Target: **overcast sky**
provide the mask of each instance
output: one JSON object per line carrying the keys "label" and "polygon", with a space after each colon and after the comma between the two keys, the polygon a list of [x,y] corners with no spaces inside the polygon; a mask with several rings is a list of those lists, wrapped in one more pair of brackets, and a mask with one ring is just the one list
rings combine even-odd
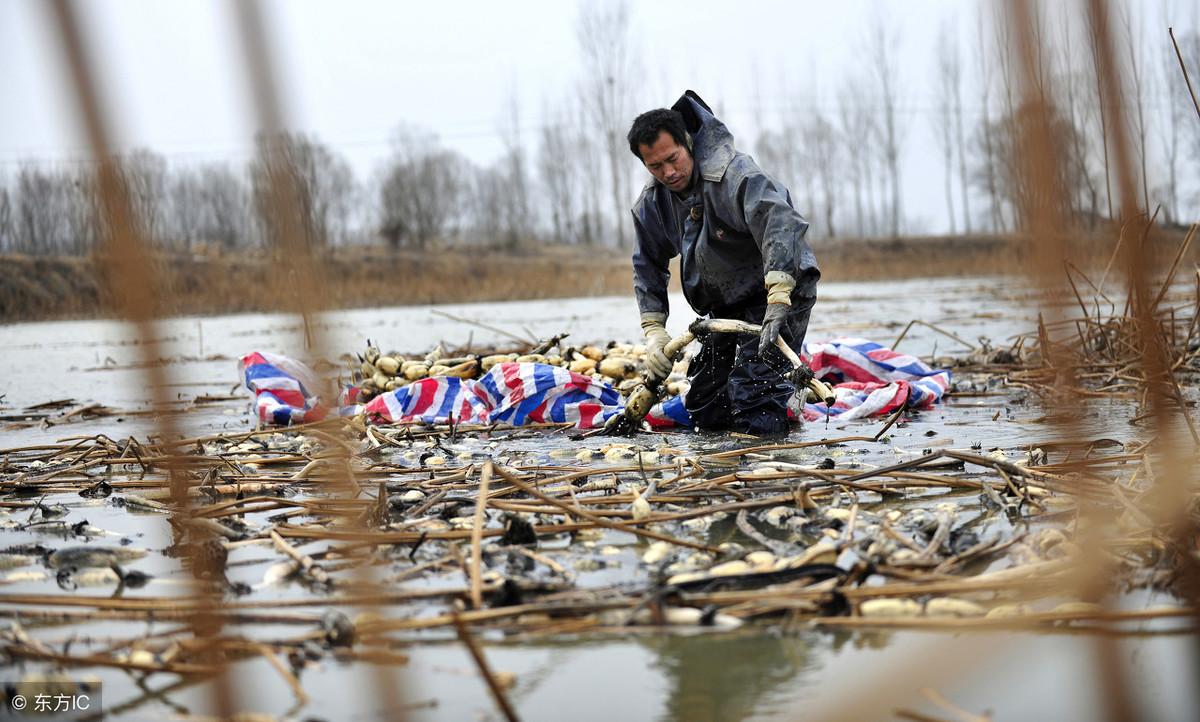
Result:
{"label": "overcast sky", "polygon": [[[579,73],[575,33],[576,4],[560,0],[441,3],[291,0],[267,3],[267,18],[282,72],[289,125],[313,133],[346,156],[364,181],[387,153],[389,135],[401,121],[424,126],[477,162],[487,163],[500,153],[499,127],[508,96],[517,95],[521,128],[532,144],[546,108],[570,99],[572,81]],[[958,22],[968,68],[979,0],[907,0],[903,2],[764,0],[649,0],[631,3],[643,75],[639,109],[670,104],[684,88],[694,88],[721,112],[734,134],[751,140],[763,124],[818,104],[833,111],[838,85],[849,73],[868,69],[864,50],[872,16],[881,13],[900,36],[898,60],[904,128],[904,189],[910,228],[940,230],[946,225],[940,166],[930,130],[929,112],[936,101],[933,48],[942,21]],[[118,101],[117,132],[122,147],[145,146],[166,154],[173,163],[249,156],[252,134],[243,67],[229,2],[214,0],[89,0],[79,5],[107,97]],[[0,0],[0,175],[12,175],[21,159],[81,156],[82,147],[47,4],[39,0]],[[1132,5],[1158,18],[1162,3],[1146,0]]]}

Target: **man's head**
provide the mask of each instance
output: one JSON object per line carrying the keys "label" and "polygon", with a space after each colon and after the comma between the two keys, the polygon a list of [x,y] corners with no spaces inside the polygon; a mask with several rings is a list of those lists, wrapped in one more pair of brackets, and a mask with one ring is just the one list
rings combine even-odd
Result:
{"label": "man's head", "polygon": [[691,140],[685,128],[683,117],[677,110],[657,109],[639,115],[635,120],[628,134],[630,149],[644,164],[654,177],[673,191],[682,191],[688,187],[692,174],[694,161],[691,152]]}

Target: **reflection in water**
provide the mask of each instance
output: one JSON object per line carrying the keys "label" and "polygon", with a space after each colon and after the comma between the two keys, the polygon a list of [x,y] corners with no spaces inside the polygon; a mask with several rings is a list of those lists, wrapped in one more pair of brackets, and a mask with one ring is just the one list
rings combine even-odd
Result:
{"label": "reflection in water", "polygon": [[740,720],[770,711],[773,702],[794,699],[802,673],[817,669],[817,648],[827,646],[828,637],[815,633],[796,635],[776,635],[756,629],[734,634],[669,634],[639,638],[639,644],[655,653],[656,659],[651,666],[662,674],[664,707],[661,719],[694,722],[710,722]]}

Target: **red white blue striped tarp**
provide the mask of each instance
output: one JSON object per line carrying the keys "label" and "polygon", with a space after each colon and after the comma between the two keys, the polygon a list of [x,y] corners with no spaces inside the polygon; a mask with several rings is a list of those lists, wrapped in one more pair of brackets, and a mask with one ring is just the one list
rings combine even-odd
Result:
{"label": "red white blue striped tarp", "polygon": [[441,423],[453,418],[458,422],[475,423],[502,423],[514,425],[547,422],[574,422],[579,429],[601,425],[611,416],[620,412],[623,404],[620,394],[611,386],[560,367],[544,364],[511,362],[498,364],[476,381],[439,377],[422,379],[400,389],[379,395],[366,404],[363,410],[374,423],[403,423],[412,422]]}
{"label": "red white blue striped tarp", "polygon": [[804,349],[806,359],[817,377],[833,386],[837,401],[831,408],[823,404],[807,404],[803,410],[806,420],[813,420],[827,416],[850,419],[889,414],[907,403],[910,408],[927,408],[940,400],[950,385],[950,372],[932,368],[914,356],[898,353],[873,342],[857,338],[838,338],[824,343],[806,343]]}
{"label": "red white blue striped tarp", "polygon": [[[342,414],[364,412],[373,423],[484,423],[524,424],[545,422],[572,423],[581,430],[598,426],[623,409],[623,399],[612,386],[557,366],[515,362],[498,364],[477,381],[446,377],[426,378],[379,396],[358,407],[356,389],[347,389],[339,400]],[[950,383],[950,372],[935,370],[914,357],[897,353],[864,339],[844,338],[805,345],[806,357],[818,377],[834,385],[837,402],[831,409],[822,404],[807,404],[803,414],[808,421],[829,416],[850,419],[890,413],[907,402],[910,408],[927,408],[941,399]],[[315,375],[301,363],[280,355],[256,352],[241,358],[240,370],[246,384],[256,395],[257,414],[262,423],[285,424],[323,418],[328,410],[311,391],[317,388]],[[653,408],[646,420],[653,428],[687,427],[691,424],[683,396],[671,397]]]}
{"label": "red white blue striped tarp", "polygon": [[261,423],[272,425],[286,425],[318,420],[326,416],[328,409],[322,402],[317,392],[320,388],[318,377],[304,364],[285,356],[268,352],[253,352],[239,359],[239,373],[246,387],[254,393],[256,414]]}

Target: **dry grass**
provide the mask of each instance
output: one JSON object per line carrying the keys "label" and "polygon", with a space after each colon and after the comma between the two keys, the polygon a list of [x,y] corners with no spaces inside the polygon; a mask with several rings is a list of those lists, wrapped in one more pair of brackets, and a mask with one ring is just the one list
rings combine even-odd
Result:
{"label": "dry grass", "polygon": [[[959,236],[910,237],[896,239],[824,239],[813,244],[825,281],[861,281],[931,277],[951,277],[977,275],[1019,275],[1027,278],[1035,256],[1030,237],[1016,235],[980,235],[967,237]],[[1065,240],[1068,256],[1083,269],[1095,270],[1098,278],[1114,253],[1120,229],[1103,228],[1091,233],[1078,233]],[[1176,251],[1186,232],[1186,228],[1166,228],[1155,226],[1147,238],[1147,251],[1155,262],[1164,265]],[[1140,236],[1141,226],[1126,231],[1127,238]],[[1200,255],[1193,251],[1184,261],[1200,261]],[[1117,277],[1122,275],[1114,268]]]}
{"label": "dry grass", "polygon": [[[328,284],[326,306],[337,308],[632,294],[629,254],[615,250],[545,246],[525,251],[505,253],[482,249],[445,249],[430,253],[396,252],[376,247],[337,248],[320,259]],[[1007,236],[921,237],[888,240],[866,239],[827,239],[813,243],[827,282],[1026,273],[1031,253],[1024,239]],[[286,310],[286,300],[276,297],[266,279],[287,265],[275,262],[262,250],[227,254],[159,254],[152,262],[166,289],[156,311],[163,316]],[[48,258],[0,255],[0,322],[112,316],[115,300],[108,295],[93,259],[73,257]],[[1086,266],[1103,268],[1113,250],[1116,233],[1072,238],[1073,257],[1087,259]],[[1177,248],[1181,232],[1156,229],[1149,242],[1153,255],[1166,258]]]}
{"label": "dry grass", "polygon": [[[613,254],[553,253],[526,255],[454,250],[425,255],[361,248],[340,250],[321,259],[328,285],[326,306],[336,308],[584,296],[629,292],[631,280],[627,258]],[[268,277],[287,268],[260,252],[247,252],[239,255],[207,256],[160,254],[153,263],[165,289],[156,310],[161,316],[287,310],[287,300],[274,296]],[[115,300],[107,293],[93,259],[72,257],[48,258],[0,256],[0,322],[111,316]]]}

